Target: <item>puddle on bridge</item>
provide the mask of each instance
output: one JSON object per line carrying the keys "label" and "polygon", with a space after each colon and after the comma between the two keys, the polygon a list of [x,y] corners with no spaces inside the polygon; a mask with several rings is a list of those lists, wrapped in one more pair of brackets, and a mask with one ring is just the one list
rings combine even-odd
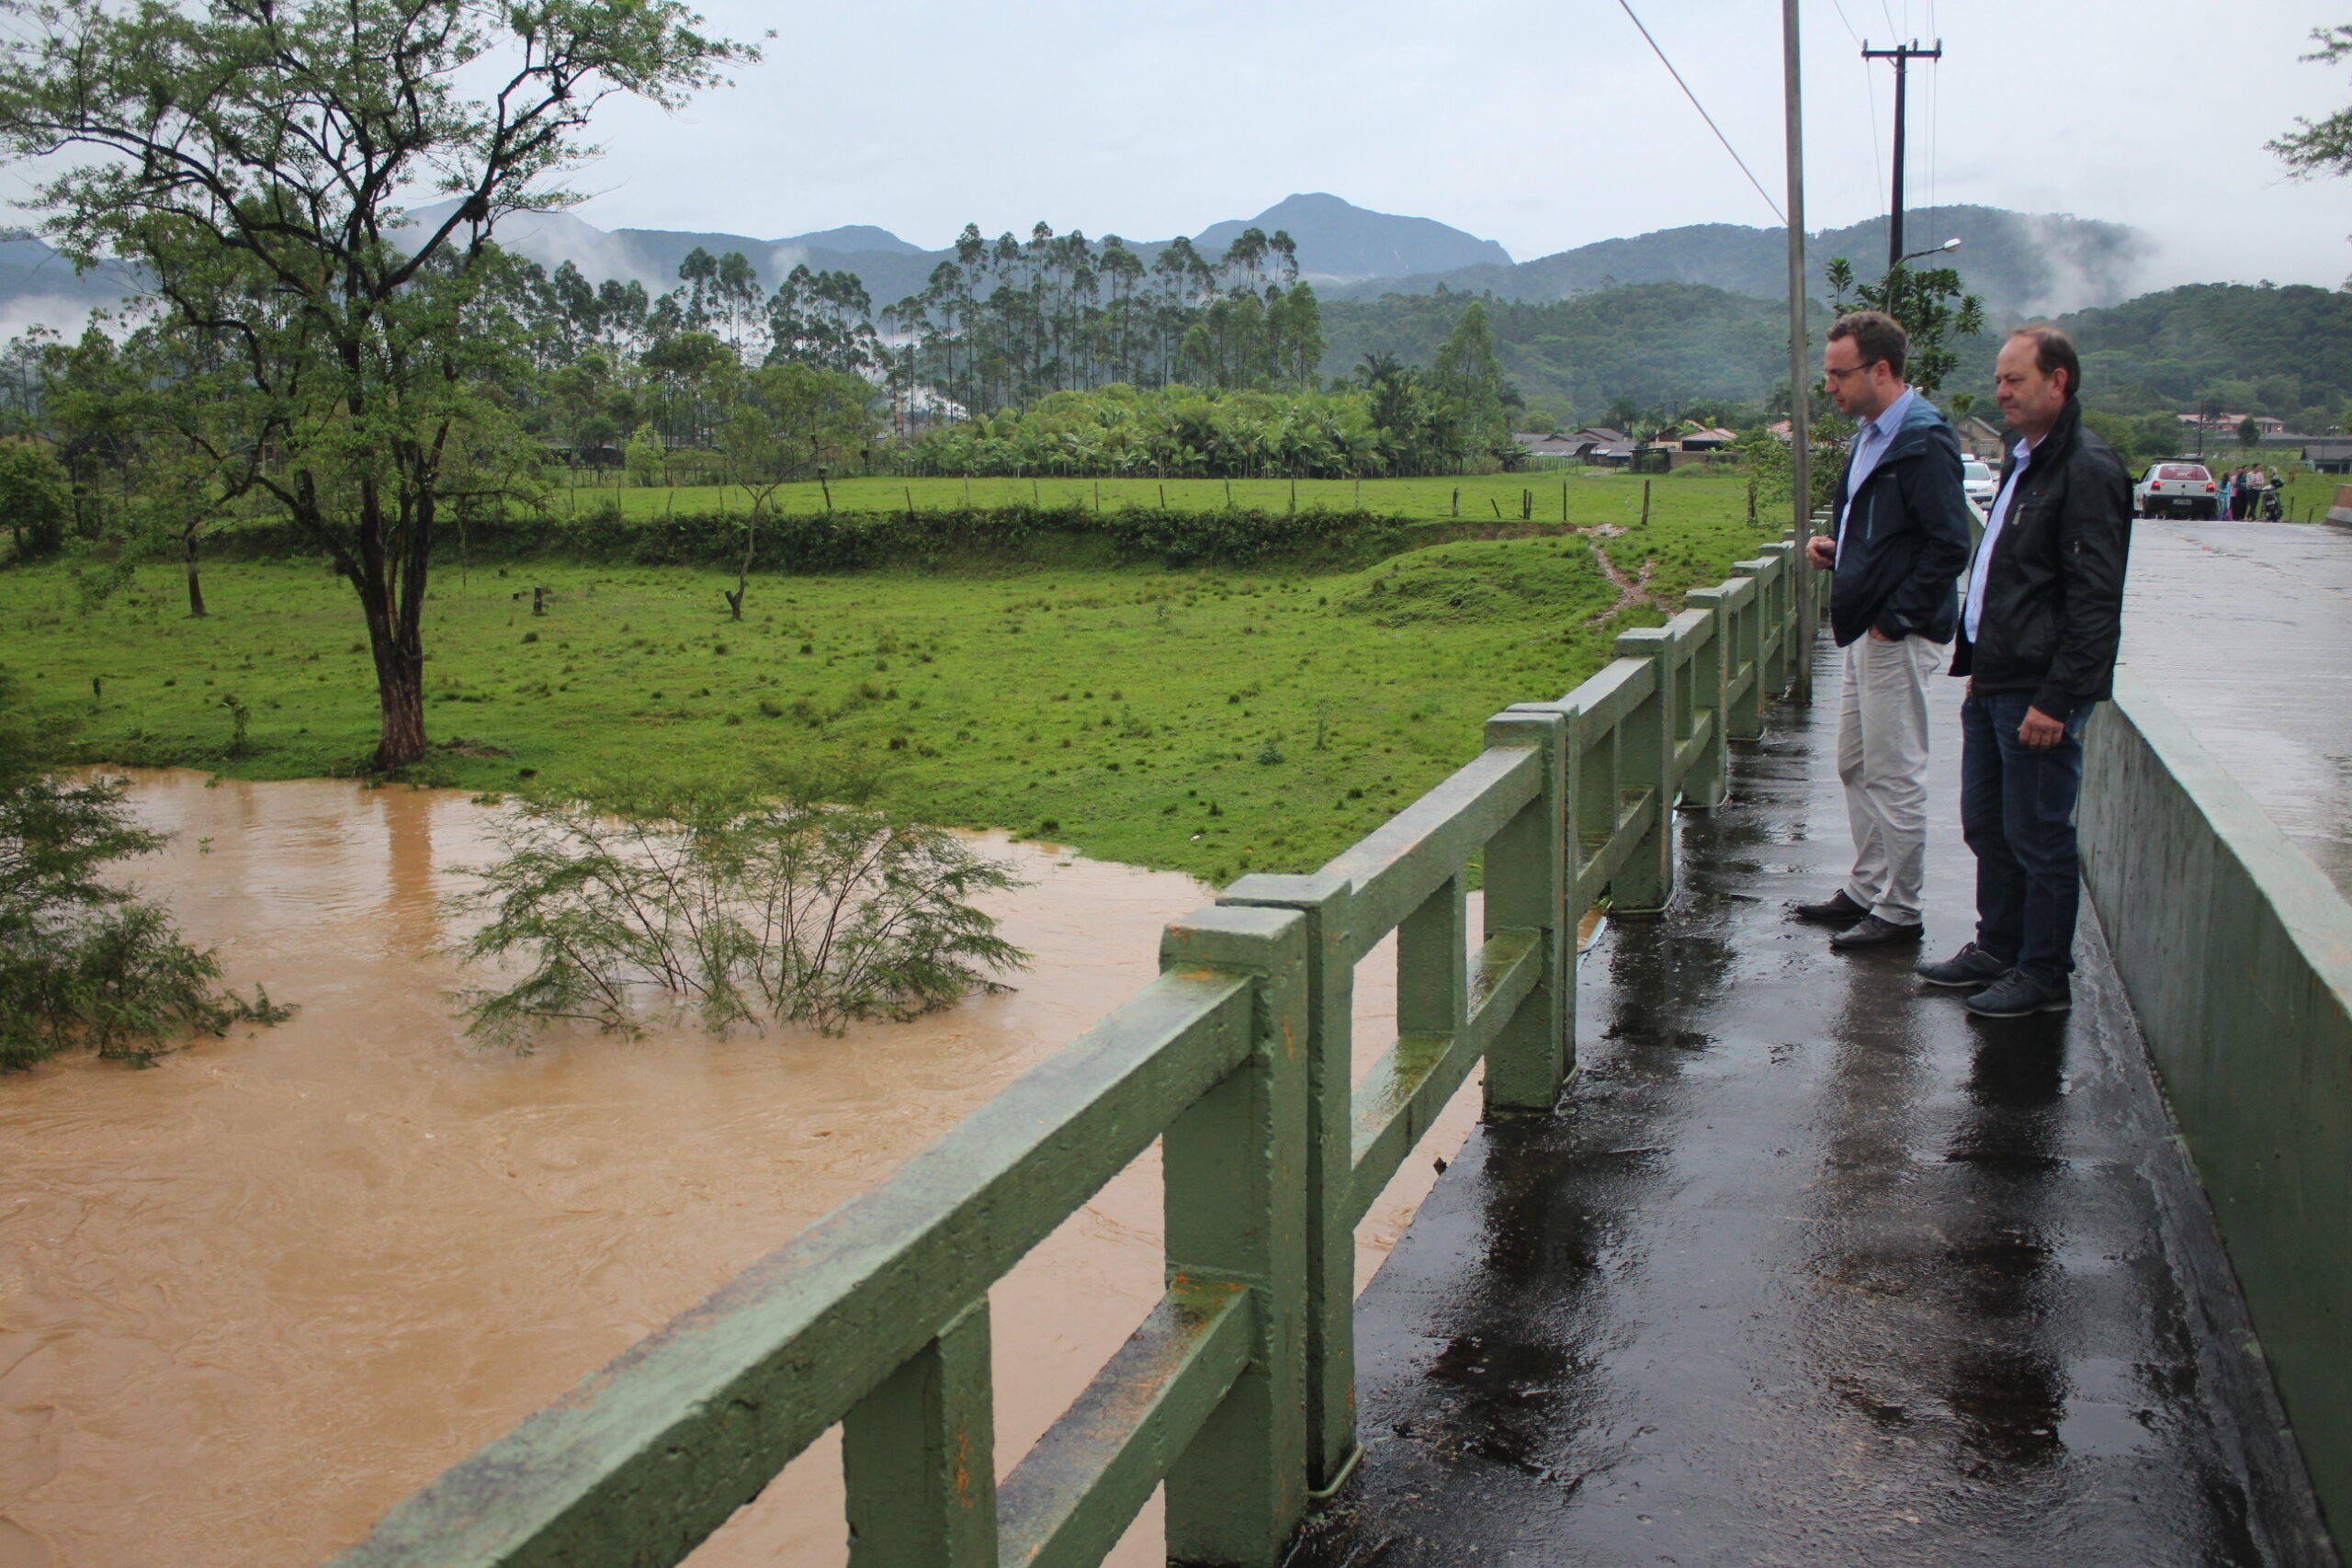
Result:
{"label": "puddle on bridge", "polygon": [[[78,1058],[0,1080],[0,1539],[1,1568],[298,1568],[356,1542],[386,1508],[892,1168],[1150,980],[1161,925],[1206,901],[1191,879],[993,840],[1035,883],[991,904],[1035,964],[1011,994],[832,1040],[797,1031],[716,1041],[691,1030],[628,1040],[560,1033],[526,1055],[467,1042],[441,994],[459,978],[436,900],[463,882],[442,869],[486,856],[485,811],[461,795],[317,782],[207,786],[198,773],[143,774],[132,794],[142,818],[177,836],[131,878],[171,904],[192,939],[219,945],[231,977],[302,1009],[288,1024],[202,1042],[143,1073]],[[1074,1218],[995,1291],[1000,1464],[1008,1469],[1146,1311],[1159,1290],[1157,1163],[1147,1157]],[[694,1557],[696,1566],[837,1563],[844,1559],[836,1450],[829,1439]],[[1398,1234],[1476,1112],[1471,1089],[1361,1230],[1360,1280]],[[1367,1051],[1394,1036],[1391,972],[1378,953],[1364,963],[1358,1016]],[[1156,1506],[1114,1561],[1159,1562]]]}

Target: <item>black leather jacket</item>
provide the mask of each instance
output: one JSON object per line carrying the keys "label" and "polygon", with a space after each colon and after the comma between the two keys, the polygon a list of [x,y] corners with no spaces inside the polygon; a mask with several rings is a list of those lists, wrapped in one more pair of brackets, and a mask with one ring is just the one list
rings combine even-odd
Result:
{"label": "black leather jacket", "polygon": [[[2071,400],[2048,434],[2032,453],[1993,548],[1976,640],[1972,644],[1963,624],[1951,672],[1973,679],[1978,693],[2031,693],[2033,706],[2054,719],[2068,720],[2079,707],[2111,696],[2132,511],[2131,482],[2116,454],[2081,423],[2079,405]],[[2013,446],[2003,484],[2015,462]]]}
{"label": "black leather jacket", "polygon": [[1831,600],[1832,631],[1838,646],[1849,645],[1874,626],[1892,638],[1915,634],[1941,644],[1955,637],[1957,611],[1956,579],[1969,558],[1969,525],[1958,438],[1949,422],[1923,397],[1917,397],[1886,449],[1849,499],[1842,472],[1837,485],[1834,532],[1840,541]]}

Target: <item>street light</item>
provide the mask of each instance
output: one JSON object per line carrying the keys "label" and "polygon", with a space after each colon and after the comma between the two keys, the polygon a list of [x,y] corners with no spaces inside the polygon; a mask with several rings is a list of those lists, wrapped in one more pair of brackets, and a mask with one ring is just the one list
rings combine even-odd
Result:
{"label": "street light", "polygon": [[1930,255],[1951,252],[1962,246],[1962,240],[1957,237],[1947,240],[1940,245],[1902,256],[1895,265],[1904,265],[1913,260]]}

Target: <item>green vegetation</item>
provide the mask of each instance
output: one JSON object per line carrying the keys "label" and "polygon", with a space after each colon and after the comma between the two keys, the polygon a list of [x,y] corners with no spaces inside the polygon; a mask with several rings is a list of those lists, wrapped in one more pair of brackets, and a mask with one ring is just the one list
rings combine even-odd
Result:
{"label": "green vegetation", "polygon": [[[1639,518],[1644,481],[1615,471],[1555,471],[1379,479],[1255,478],[1089,478],[1080,476],[854,477],[780,485],[769,496],[769,515],[857,514],[1004,511],[1025,507],[1037,512],[1100,511],[1106,518],[1129,508],[1192,516],[1207,527],[1217,513],[1237,511],[1274,517],[1307,513],[1363,513],[1408,524],[1517,520],[1525,507],[1537,523],[1583,525],[1623,524]],[[616,507],[624,518],[647,520],[705,513],[742,516],[753,499],[745,487],[713,484],[660,489],[584,486],[550,494],[548,505],[559,518],[569,509],[587,515]],[[1710,470],[1702,481],[1658,481],[1653,503],[1672,520],[1690,522],[1736,511],[1745,517],[1744,479],[1735,473]]]}
{"label": "green vegetation", "polygon": [[1934,399],[1959,362],[1957,345],[1983,335],[1984,322],[1982,298],[1963,291],[1959,272],[1951,266],[1915,269],[1904,265],[1892,265],[1878,280],[1857,282],[1850,262],[1840,256],[1830,261],[1827,271],[1835,308],[1841,315],[1855,310],[1880,310],[1902,324],[1909,341],[1905,379],[1923,395]]}
{"label": "green vegetation", "polygon": [[[1483,300],[1501,367],[1532,405],[1552,407],[1560,422],[1603,420],[1614,404],[1627,411],[1709,400],[1785,407],[1788,364],[1786,308],[1778,300],[1750,298],[1700,285],[1647,282],[1541,303],[1487,298]],[[1384,353],[1407,365],[1429,365],[1458,324],[1472,297],[1442,291],[1426,295],[1391,295],[1372,300],[1324,304],[1328,368],[1342,368]]]}
{"label": "green vegetation", "polygon": [[[13,7],[19,30],[0,62],[0,149],[20,160],[48,160],[33,199],[76,265],[123,262],[149,279],[112,374],[85,377],[90,418],[112,435],[129,515],[162,502],[191,530],[219,513],[264,509],[302,530],[333,559],[363,609],[379,701],[379,766],[398,769],[424,756],[424,602],[442,510],[456,495],[508,490],[545,452],[520,431],[497,389],[526,363],[526,325],[502,298],[514,269],[488,237],[498,214],[568,205],[553,182],[588,158],[587,120],[605,96],[626,94],[673,107],[755,51],[694,31],[700,19],[673,0],[578,0],[552,8],[504,0],[307,0],[293,6],[115,6],[97,0]],[[409,224],[408,193],[422,187],[456,197],[435,218]]]}
{"label": "green vegetation", "polygon": [[62,715],[36,717],[20,699],[13,676],[0,670],[0,1070],[19,1069],[69,1049],[89,1048],[105,1056],[144,1062],[186,1032],[220,1032],[237,1021],[274,1022],[287,1015],[258,991],[253,1002],[220,988],[218,962],[183,943],[164,909],[106,884],[101,875],[111,863],[160,848],[163,838],[131,824],[118,780],[63,781],[54,770],[66,740]]}
{"label": "green vegetation", "polygon": [[[1222,882],[1248,868],[1307,869],[1346,846],[1476,750],[1479,720],[1511,702],[1559,694],[1604,661],[1616,627],[1656,621],[1683,588],[1714,582],[1763,536],[1747,524],[1744,479],[1705,477],[1656,481],[1646,525],[1638,479],[1570,480],[1581,533],[1451,543],[1319,576],[1286,564],[1183,570],[1055,563],[754,579],[743,622],[730,622],[721,595],[735,570],[560,564],[446,570],[435,581],[427,697],[438,744],[411,778],[494,791],[679,778],[724,788],[786,771],[878,772],[876,803],[912,819],[947,826],[997,827]],[[348,598],[313,559],[217,565],[211,619],[185,619],[170,572],[145,566],[106,608],[85,613],[70,575],[54,563],[0,575],[7,636],[34,694],[52,711],[89,708],[92,676],[105,678],[105,702],[85,718],[83,756],[284,778],[363,770],[375,719],[367,647]],[[1452,486],[1442,480],[1365,487],[1367,506],[1446,514]],[[251,714],[242,755],[223,696],[233,693]],[[533,616],[532,589],[544,586],[548,614]]]}
{"label": "green vegetation", "polygon": [[[2296,130],[2267,144],[2267,148],[2281,158],[2297,177],[2309,178],[2352,175],[2352,108],[2340,109],[2317,122],[2299,118]],[[2311,38],[2320,47],[2301,58],[2305,62],[2335,64],[2352,58],[2352,24],[2314,28]]]}
{"label": "green vegetation", "polygon": [[653,990],[695,1008],[708,1031],[784,1020],[838,1034],[850,1021],[912,1019],[977,991],[1002,989],[993,973],[1023,966],[1026,955],[995,933],[997,922],[967,902],[976,894],[1018,885],[1011,871],[943,829],[906,823],[843,799],[858,791],[804,778],[784,794],[715,794],[669,784],[587,802],[535,793],[497,826],[503,856],[478,874],[482,886],[458,901],[492,916],[464,947],[474,961],[527,957],[527,969],[510,984],[476,994],[469,1008],[475,1032],[514,1042],[549,1021],[587,1020],[608,1031],[635,1032],[638,993]]}

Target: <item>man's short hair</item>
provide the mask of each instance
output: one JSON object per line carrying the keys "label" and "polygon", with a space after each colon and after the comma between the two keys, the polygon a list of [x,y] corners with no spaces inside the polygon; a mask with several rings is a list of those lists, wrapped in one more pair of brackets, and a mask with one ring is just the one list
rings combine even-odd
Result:
{"label": "man's short hair", "polygon": [[2078,397],[2081,387],[2081,370],[2078,354],[2069,335],[2056,327],[2044,323],[2036,323],[2015,329],[2009,337],[2028,339],[2035,344],[2037,368],[2045,378],[2064,370],[2065,377],[2065,392],[2069,400]]}
{"label": "man's short hair", "polygon": [[1899,380],[1904,377],[1907,360],[1907,335],[1902,325],[1891,316],[1880,310],[1862,310],[1840,316],[1827,331],[1826,341],[1853,340],[1863,368],[1883,360],[1888,365],[1891,374]]}

